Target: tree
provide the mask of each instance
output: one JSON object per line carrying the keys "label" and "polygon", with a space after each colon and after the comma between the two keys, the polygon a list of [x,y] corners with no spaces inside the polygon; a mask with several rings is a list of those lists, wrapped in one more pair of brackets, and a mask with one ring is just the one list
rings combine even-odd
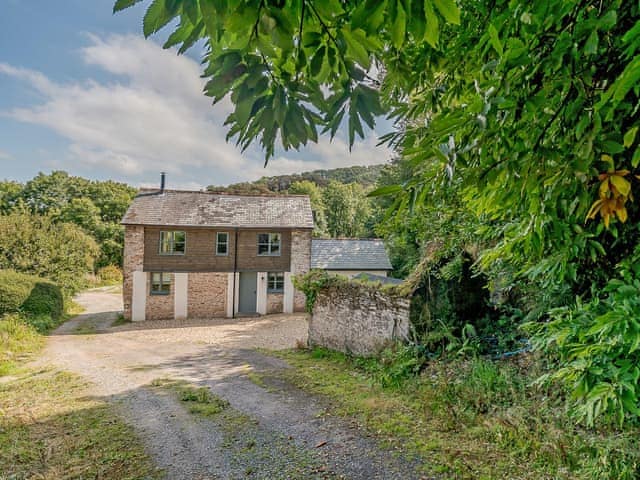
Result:
{"label": "tree", "polygon": [[23,187],[19,182],[9,181],[0,181],[0,214],[4,214],[8,213],[14,209],[19,201],[19,200]]}
{"label": "tree", "polygon": [[[546,310],[566,303],[571,296],[597,301],[610,281],[619,280],[635,291],[640,272],[622,279],[614,278],[640,244],[640,210],[631,197],[638,187],[640,157],[640,7],[637,2],[612,0],[596,3],[575,0],[463,2],[460,10],[452,0],[413,2],[406,0],[327,1],[295,0],[288,2],[260,0],[241,2],[154,0],[144,16],[144,34],[151,35],[178,17],[180,23],[165,44],[184,51],[203,38],[207,43],[204,75],[209,79],[204,92],[217,102],[228,95],[235,109],[228,118],[229,134],[243,148],[258,139],[269,160],[279,139],[284,149],[297,148],[317,139],[319,128],[333,136],[345,118],[351,145],[356,135],[364,136],[363,122],[372,128],[377,114],[388,113],[402,127],[383,138],[413,164],[411,179],[385,192],[396,197],[393,207],[407,212],[429,196],[441,178],[460,179],[464,205],[482,219],[484,239],[493,246],[482,253],[481,263],[486,270],[507,262],[517,281],[532,283],[538,292],[547,292]],[[602,381],[628,415],[638,414],[628,406],[640,399],[637,377],[632,392],[617,379],[597,374],[575,396],[583,401],[603,389],[590,389]],[[593,363],[611,359],[611,351],[585,348]],[[115,11],[135,4],[139,0],[117,0]],[[635,343],[631,342],[615,353],[621,359]],[[584,375],[577,363],[568,375]],[[423,165],[438,162],[437,174]],[[608,410],[599,406],[594,400],[592,412]],[[601,315],[584,316],[594,321]]]}
{"label": "tree", "polygon": [[314,236],[322,236],[326,235],[327,231],[326,210],[321,189],[314,183],[308,180],[303,180],[292,183],[287,192],[291,194],[307,195],[309,196],[314,219]]}
{"label": "tree", "polygon": [[322,196],[326,211],[327,227],[327,231],[331,237],[348,237],[353,238],[370,236],[370,232],[367,228],[367,221],[371,214],[371,209],[370,200],[366,197],[366,193],[363,187],[357,183],[343,184],[332,180],[322,192]]}

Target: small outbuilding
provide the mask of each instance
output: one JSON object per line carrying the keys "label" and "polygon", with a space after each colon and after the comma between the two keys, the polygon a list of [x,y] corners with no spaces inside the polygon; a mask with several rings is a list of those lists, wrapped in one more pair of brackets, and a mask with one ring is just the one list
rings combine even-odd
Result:
{"label": "small outbuilding", "polygon": [[330,273],[342,275],[352,278],[362,273],[385,278],[392,269],[392,267],[382,239],[313,239],[311,243],[311,268],[325,270]]}

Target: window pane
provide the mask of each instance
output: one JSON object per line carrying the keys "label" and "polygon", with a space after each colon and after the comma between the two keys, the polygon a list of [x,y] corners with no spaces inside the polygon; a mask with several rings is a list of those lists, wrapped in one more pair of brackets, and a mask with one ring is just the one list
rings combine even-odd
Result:
{"label": "window pane", "polygon": [[163,253],[168,253],[170,250],[169,236],[168,233],[170,232],[160,232],[160,252]]}
{"label": "window pane", "polygon": [[152,273],[152,282],[155,283],[159,283],[161,278],[161,274],[159,273]]}
{"label": "window pane", "polygon": [[269,243],[269,234],[258,234],[258,243],[261,244],[265,244]]}
{"label": "window pane", "polygon": [[259,244],[258,247],[258,254],[260,255],[264,255],[269,253],[269,248],[268,244]]}
{"label": "window pane", "polygon": [[271,247],[271,253],[274,254],[278,254],[280,250],[279,244],[272,244]]}
{"label": "window pane", "polygon": [[274,243],[278,243],[279,245],[280,239],[280,235],[276,233],[277,234],[271,234],[271,242]]}
{"label": "window pane", "polygon": [[174,242],[177,243],[184,243],[186,238],[186,233],[183,231],[175,231],[174,233],[173,231],[174,237]]}

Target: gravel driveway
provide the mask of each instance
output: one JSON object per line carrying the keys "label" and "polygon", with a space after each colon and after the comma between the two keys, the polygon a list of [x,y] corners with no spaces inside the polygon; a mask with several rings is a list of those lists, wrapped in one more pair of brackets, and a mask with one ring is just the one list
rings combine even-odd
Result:
{"label": "gravel driveway", "polygon": [[[360,479],[423,479],[415,470],[416,464],[386,451],[347,420],[327,416],[325,400],[311,396],[288,384],[263,386],[251,381],[251,372],[270,372],[289,367],[284,361],[260,354],[255,348],[281,349],[295,347],[297,342],[306,342],[307,320],[305,315],[277,315],[255,318],[196,321],[153,321],[112,326],[122,308],[121,295],[107,289],[96,289],[82,294],[75,300],[86,308],[85,313],[67,322],[52,334],[40,363],[52,363],[83,376],[92,382],[91,393],[115,403],[123,417],[138,431],[149,453],[170,480],[193,479],[282,479],[331,478]],[[176,398],[165,390],[149,386],[158,378],[180,379],[210,388],[213,393],[227,400],[242,421],[229,424],[223,419],[210,420],[190,414]]]}

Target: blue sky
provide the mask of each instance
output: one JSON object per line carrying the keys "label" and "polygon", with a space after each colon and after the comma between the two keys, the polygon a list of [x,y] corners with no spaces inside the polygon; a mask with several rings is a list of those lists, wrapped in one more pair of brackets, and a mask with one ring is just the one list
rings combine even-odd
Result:
{"label": "blue sky", "polygon": [[147,1],[117,15],[112,15],[113,0],[4,0],[0,26],[0,178],[24,181],[41,171],[60,169],[92,179],[113,179],[141,186],[155,184],[160,170],[167,170],[169,185],[178,188],[200,188],[204,186],[256,179],[264,175],[275,175],[324,168],[382,163],[390,158],[389,150],[376,146],[377,136],[371,135],[349,152],[342,133],[330,143],[326,138],[300,152],[280,152],[264,169],[262,153],[252,146],[243,155],[233,144],[224,142],[226,131],[222,125],[230,104],[223,102],[214,108],[202,93],[198,52],[195,48],[183,57],[161,49],[160,44],[167,33],[163,32],[156,38],[145,40],[141,33],[141,21]]}

